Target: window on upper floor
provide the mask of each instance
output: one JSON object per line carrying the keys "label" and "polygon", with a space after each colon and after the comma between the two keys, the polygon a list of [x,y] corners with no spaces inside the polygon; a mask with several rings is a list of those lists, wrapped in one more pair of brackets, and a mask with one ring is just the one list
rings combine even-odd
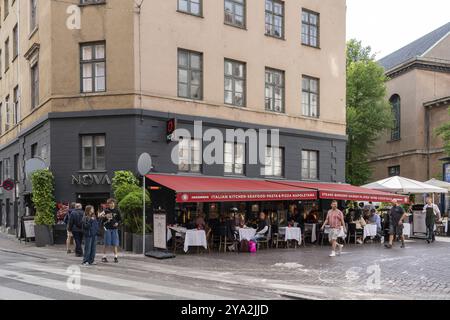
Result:
{"label": "window on upper floor", "polygon": [[275,147],[267,146],[265,152],[265,176],[272,177],[283,177],[284,173],[284,149],[279,147]]}
{"label": "window on upper floor", "polygon": [[10,103],[10,97],[8,94],[5,99],[5,132],[9,130],[10,129],[12,125],[12,120],[11,122],[12,115]]}
{"label": "window on upper floor", "polygon": [[178,52],[178,95],[179,97],[197,100],[203,100],[203,57],[202,53],[195,52],[187,50],[179,49]]}
{"label": "window on upper floor", "polygon": [[104,92],[106,91],[106,63],[105,42],[97,42],[91,43],[81,44],[80,48],[81,54],[81,81],[81,93]]}
{"label": "window on upper floor", "polygon": [[201,172],[202,154],[202,141],[197,139],[180,138],[178,144],[178,170],[181,172],[186,172],[199,173]]}
{"label": "window on upper floor", "polygon": [[399,95],[395,94],[390,99],[390,103],[392,107],[392,111],[394,119],[394,125],[391,131],[391,141],[396,141],[401,139],[401,100]]}
{"label": "window on upper floor", "polygon": [[29,7],[30,5],[29,12],[30,30],[30,32],[33,32],[36,28],[37,30],[38,25],[37,10],[37,6],[38,0],[29,0]]}
{"label": "window on upper floor", "polygon": [[241,143],[225,142],[224,147],[224,173],[228,175],[245,175],[245,160],[246,156],[245,151],[245,144]]}
{"label": "window on upper floor", "polygon": [[82,148],[81,153],[81,170],[106,170],[106,155],[105,151],[106,145],[106,138],[104,134],[99,134],[95,135],[83,135],[81,138],[81,144]]}
{"label": "window on upper floor", "polygon": [[319,41],[320,37],[319,30],[319,22],[320,17],[319,13],[314,12],[304,9],[303,8],[302,15],[302,44],[305,45],[318,48],[320,45]]}
{"label": "window on upper floor", "polygon": [[315,151],[305,150],[302,151],[301,168],[301,172],[302,180],[318,180],[318,164],[319,152]]}
{"label": "window on upper floor", "polygon": [[178,0],[178,10],[182,12],[188,13],[193,15],[200,16],[202,15],[202,0]]}
{"label": "window on upper floor", "polygon": [[18,29],[18,25],[16,24],[13,29],[13,59],[14,59],[18,56],[19,52],[19,38]]}
{"label": "window on upper floor", "polygon": [[278,38],[284,38],[284,2],[276,0],[265,0],[265,33],[270,36]]}
{"label": "window on upper floor", "polygon": [[284,95],[285,88],[284,71],[266,68],[265,77],[265,107],[267,111],[271,111],[275,112],[284,113],[284,105],[285,93]]}
{"label": "window on upper floor", "polygon": [[3,161],[3,178],[6,180],[11,178],[10,165],[10,158],[5,158]]}
{"label": "window on upper floor", "polygon": [[14,124],[18,124],[20,120],[20,97],[19,86],[16,86],[13,91],[13,122]]}
{"label": "window on upper floor", "polygon": [[101,4],[106,3],[106,0],[80,0],[80,4],[84,5],[93,4]]}
{"label": "window on upper floor", "polygon": [[224,0],[225,23],[227,24],[243,28],[246,26],[246,0]]}
{"label": "window on upper floor", "polygon": [[4,3],[3,8],[4,6],[4,19],[6,19],[6,18],[9,14],[9,0],[4,0],[3,3]]}
{"label": "window on upper floor", "polygon": [[224,67],[225,71],[225,86],[224,90],[225,98],[225,103],[229,105],[240,107],[245,107],[245,103],[246,97],[245,98],[246,84],[246,67],[245,63],[233,60],[225,59],[225,63]]}
{"label": "window on upper floor", "polygon": [[37,61],[31,66],[30,71],[30,75],[31,101],[31,108],[33,109],[39,106],[39,64]]}
{"label": "window on upper floor", "polygon": [[391,177],[400,176],[400,167],[399,165],[397,166],[393,166],[388,168],[388,176]]}
{"label": "window on upper floor", "polygon": [[307,76],[303,76],[302,81],[302,115],[308,117],[319,118],[319,83],[320,83],[319,79]]}
{"label": "window on upper floor", "polygon": [[5,42],[4,46],[4,50],[5,68],[5,73],[9,70],[10,58],[9,37],[8,37]]}

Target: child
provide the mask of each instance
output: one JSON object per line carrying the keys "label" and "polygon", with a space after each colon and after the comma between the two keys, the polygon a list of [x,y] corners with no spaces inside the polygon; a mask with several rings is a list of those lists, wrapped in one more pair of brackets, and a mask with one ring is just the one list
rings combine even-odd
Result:
{"label": "child", "polygon": [[83,219],[83,229],[85,237],[85,244],[84,257],[82,265],[86,266],[89,265],[96,265],[95,261],[96,249],[97,238],[97,234],[99,230],[99,222],[96,216],[93,206],[87,206],[85,210],[85,215]]}

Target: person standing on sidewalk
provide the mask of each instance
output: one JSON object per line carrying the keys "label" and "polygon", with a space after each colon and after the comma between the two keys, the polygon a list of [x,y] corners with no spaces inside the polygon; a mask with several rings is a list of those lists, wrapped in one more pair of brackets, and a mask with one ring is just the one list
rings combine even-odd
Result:
{"label": "person standing on sidewalk", "polygon": [[82,205],[79,203],[75,204],[75,208],[71,213],[69,218],[68,231],[72,233],[75,241],[75,253],[77,257],[82,257],[83,255],[82,245],[83,233],[83,227],[82,223],[83,221],[84,213],[82,209]]}
{"label": "person standing on sidewalk", "polygon": [[97,240],[97,234],[100,228],[100,224],[96,216],[95,211],[93,206],[89,205],[85,208],[85,215],[83,219],[83,228],[85,240],[84,257],[82,265],[86,266],[89,265],[96,265],[95,261]]}
{"label": "person standing on sidewalk", "polygon": [[67,235],[66,246],[67,254],[71,254],[72,253],[71,246],[73,246],[74,239],[73,238],[73,234],[68,229],[69,220],[71,212],[75,209],[75,204],[73,201],[69,206],[68,211],[63,221],[66,225]]}
{"label": "person standing on sidewalk", "polygon": [[108,263],[107,255],[107,247],[113,247],[114,255],[114,262],[118,264],[118,254],[119,240],[118,229],[122,221],[120,213],[116,207],[116,199],[107,199],[107,207],[99,216],[103,223],[104,231],[105,229],[104,238],[104,246],[102,262]]}
{"label": "person standing on sidewalk", "polygon": [[393,242],[396,237],[401,237],[401,248],[405,248],[405,244],[404,240],[405,240],[403,233],[403,220],[408,216],[402,207],[398,205],[398,202],[395,198],[392,203],[393,205],[390,211],[389,218],[389,243],[384,246],[388,249],[392,249],[393,246]]}
{"label": "person standing on sidewalk", "polygon": [[[428,236],[427,241],[429,244],[435,242],[435,230],[434,230],[436,222],[441,220],[441,213],[439,208],[435,203],[434,205],[433,200],[431,197],[427,197],[426,200],[426,204],[423,209],[423,214],[427,214],[426,221],[427,232]],[[427,213],[428,209],[433,211],[433,213],[429,215]]]}
{"label": "person standing on sidewalk", "polygon": [[326,218],[320,230],[324,230],[325,226],[330,226],[330,230],[328,236],[330,242],[332,246],[332,251],[329,257],[336,257],[336,250],[338,247],[338,255],[340,255],[344,246],[336,242],[340,236],[342,232],[345,232],[345,227],[344,216],[342,212],[337,207],[338,203],[335,199],[331,204],[331,210],[329,210]]}

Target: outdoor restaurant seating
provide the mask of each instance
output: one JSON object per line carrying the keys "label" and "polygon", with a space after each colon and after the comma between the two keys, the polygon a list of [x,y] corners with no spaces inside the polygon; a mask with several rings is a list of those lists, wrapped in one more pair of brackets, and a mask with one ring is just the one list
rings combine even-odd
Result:
{"label": "outdoor restaurant seating", "polygon": [[355,245],[357,242],[358,237],[363,237],[363,229],[357,229],[355,223],[350,223],[348,224],[347,237],[347,243],[350,243],[351,238],[353,238]]}

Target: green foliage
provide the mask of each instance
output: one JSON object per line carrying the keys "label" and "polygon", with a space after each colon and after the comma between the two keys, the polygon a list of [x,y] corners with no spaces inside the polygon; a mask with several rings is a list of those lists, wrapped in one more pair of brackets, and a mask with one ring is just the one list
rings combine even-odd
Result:
{"label": "green foliage", "polygon": [[[142,233],[142,221],[143,199],[143,192],[138,188],[139,190],[131,192],[122,199],[119,203],[119,208],[124,216],[124,223],[129,229],[133,233]],[[146,207],[148,207],[150,203],[150,195],[147,190],[145,199],[146,201]],[[146,225],[146,229],[149,230],[150,226]]]}
{"label": "green foliage", "polygon": [[362,46],[361,42],[354,40],[350,40],[347,45],[347,130],[348,140],[346,160],[346,166],[347,182],[356,185],[362,185],[368,182],[372,174],[372,170],[368,162],[372,148],[384,130],[393,128],[394,120],[391,107],[386,98],[387,93],[385,84],[387,79],[384,73],[384,69],[375,61],[375,57],[371,52],[371,48]]}
{"label": "green foliage", "polygon": [[123,185],[119,185],[114,192],[116,200],[117,200],[119,204],[128,194],[135,192],[142,192],[141,188],[138,185],[134,184],[121,184]]}
{"label": "green foliage", "polygon": [[139,183],[137,179],[133,173],[129,171],[116,171],[112,180],[112,188],[114,193],[116,193],[116,191],[120,186],[125,185],[138,185]]}
{"label": "green foliage", "polygon": [[56,203],[54,197],[54,177],[51,171],[47,170],[40,170],[33,173],[31,178],[33,194],[32,192],[32,200],[36,209],[36,214],[35,223],[38,225],[46,225],[51,226],[55,224],[55,213]]}
{"label": "green foliage", "polygon": [[[436,134],[442,138],[444,142],[445,153],[446,152],[450,157],[450,122],[448,122],[444,124],[436,130]],[[449,116],[450,114],[450,107],[449,109]]]}

